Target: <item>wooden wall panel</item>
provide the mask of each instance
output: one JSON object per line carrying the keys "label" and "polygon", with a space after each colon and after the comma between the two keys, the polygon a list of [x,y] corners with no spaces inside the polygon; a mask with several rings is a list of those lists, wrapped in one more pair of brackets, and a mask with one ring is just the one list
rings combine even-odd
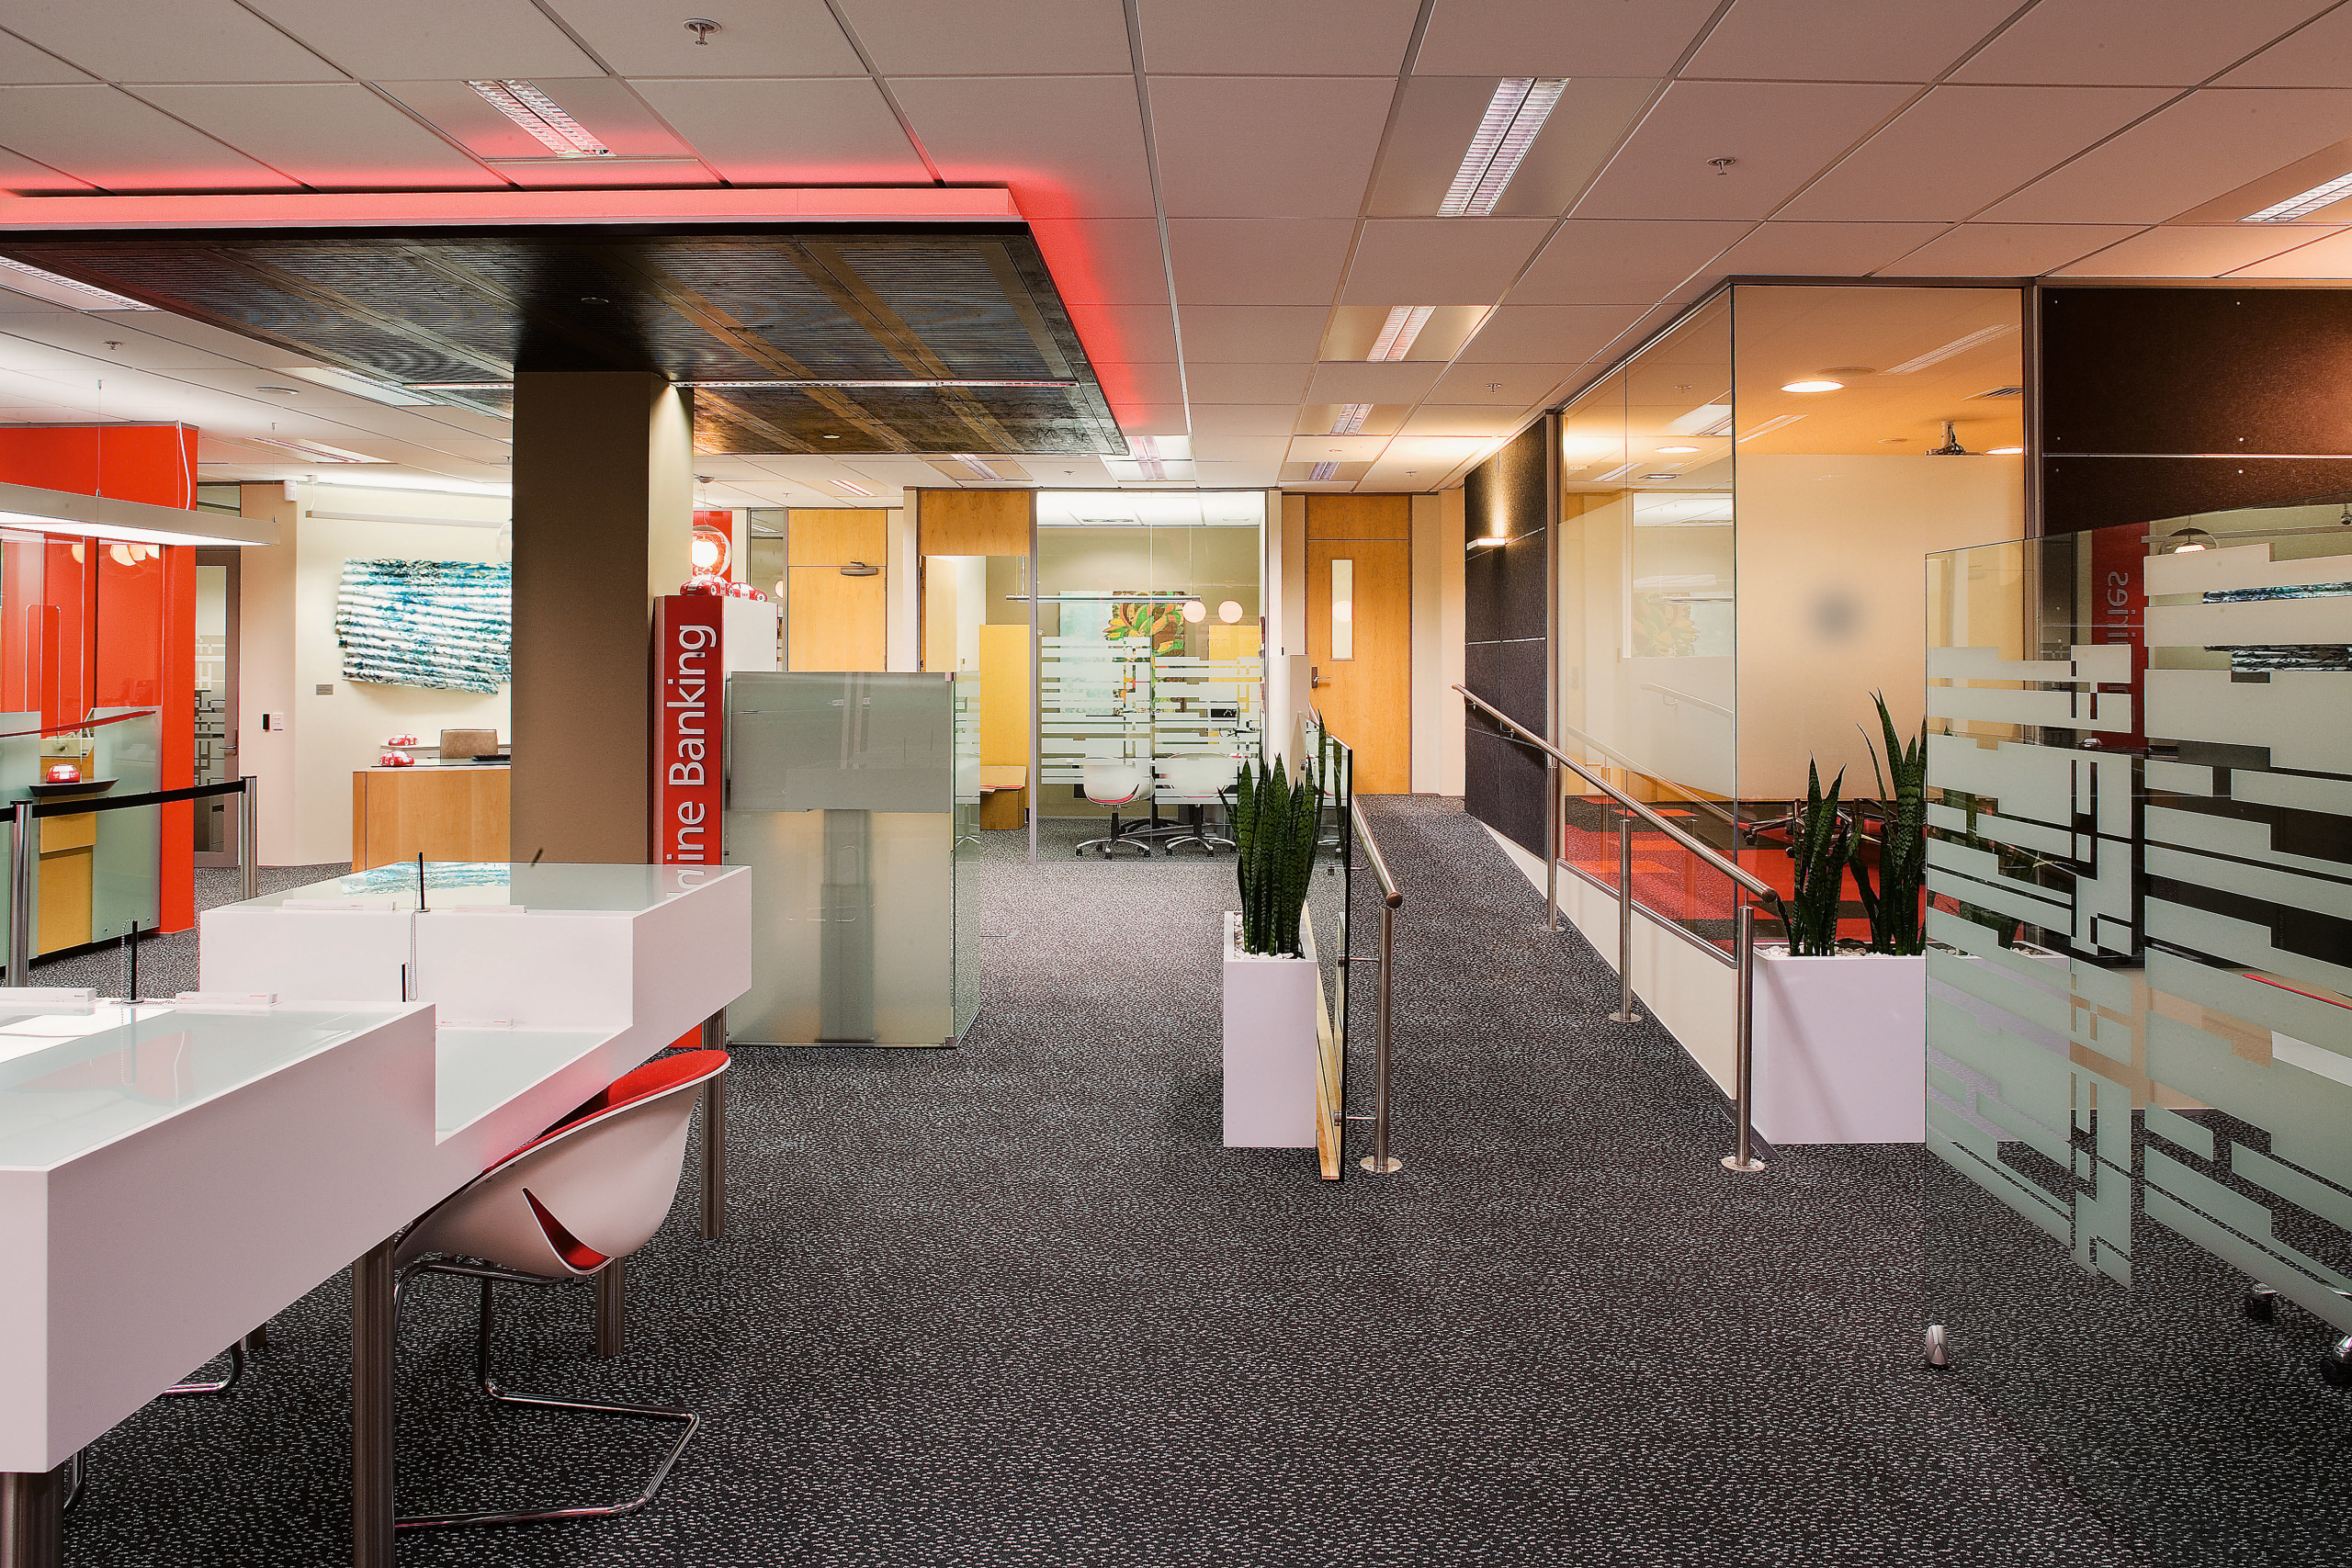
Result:
{"label": "wooden wall panel", "polygon": [[955,491],[925,490],[917,491],[918,551],[922,555],[1029,556],[1033,492],[1026,491]]}
{"label": "wooden wall panel", "polygon": [[882,567],[887,559],[887,514],[883,510],[813,508],[789,510],[786,520],[786,669],[792,671],[878,671],[886,669],[887,570],[869,577],[844,577],[838,569],[854,560]]}
{"label": "wooden wall panel", "polygon": [[1355,539],[1409,540],[1410,534],[1410,497],[1403,494],[1332,495],[1310,494],[1306,499],[1307,539]]}

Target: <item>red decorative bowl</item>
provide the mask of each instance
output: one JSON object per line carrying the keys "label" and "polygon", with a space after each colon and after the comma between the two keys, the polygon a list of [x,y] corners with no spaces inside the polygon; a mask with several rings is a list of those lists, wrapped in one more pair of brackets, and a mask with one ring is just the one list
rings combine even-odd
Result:
{"label": "red decorative bowl", "polygon": [[60,763],[49,767],[44,773],[44,782],[54,784],[81,783],[82,776],[78,766],[69,763]]}

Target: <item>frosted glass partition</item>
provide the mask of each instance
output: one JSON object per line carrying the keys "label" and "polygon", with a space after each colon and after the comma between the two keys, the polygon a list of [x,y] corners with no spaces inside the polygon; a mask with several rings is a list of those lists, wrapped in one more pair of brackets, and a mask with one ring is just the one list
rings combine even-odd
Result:
{"label": "frosted glass partition", "polygon": [[2337,1557],[2352,1440],[2337,1343],[2352,1331],[2352,545],[2325,506],[2184,520],[1931,554],[1927,582],[1930,799],[1927,1228],[1929,1318],[1945,1325],[1953,1370],[2140,1532],[2157,1561],[2248,1561],[2212,1543],[2261,1540],[2267,1562],[2321,1562]]}
{"label": "frosted glass partition", "polygon": [[735,673],[728,682],[726,863],[753,866],[753,988],[728,1011],[729,1037],[745,1043],[935,1045],[950,1043],[969,1023],[977,990],[968,980],[974,922],[958,919],[956,867],[959,773],[955,682],[944,673]]}

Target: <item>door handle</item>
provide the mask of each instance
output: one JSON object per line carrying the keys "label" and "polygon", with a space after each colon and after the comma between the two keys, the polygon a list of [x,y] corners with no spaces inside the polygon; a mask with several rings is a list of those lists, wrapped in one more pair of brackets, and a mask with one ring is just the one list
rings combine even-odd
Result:
{"label": "door handle", "polygon": [[1317,689],[1322,683],[1319,675],[1319,667],[1310,665],[1310,690]]}

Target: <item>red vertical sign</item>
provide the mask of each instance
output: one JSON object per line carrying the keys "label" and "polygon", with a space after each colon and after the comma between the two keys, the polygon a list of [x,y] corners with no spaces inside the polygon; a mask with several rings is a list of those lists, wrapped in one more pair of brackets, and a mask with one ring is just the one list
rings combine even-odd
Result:
{"label": "red vertical sign", "polygon": [[2100,528],[2091,534],[2090,639],[2097,645],[2129,644],[2132,720],[2127,730],[2099,730],[2102,744],[2120,750],[2144,748],[2143,679],[2147,658],[2143,634],[2145,604],[2144,571],[2146,554],[2144,525]]}
{"label": "red vertical sign", "polygon": [[724,670],[722,652],[724,599],[717,595],[669,595],[657,600],[654,783],[653,786],[655,864],[717,864],[720,859]]}

